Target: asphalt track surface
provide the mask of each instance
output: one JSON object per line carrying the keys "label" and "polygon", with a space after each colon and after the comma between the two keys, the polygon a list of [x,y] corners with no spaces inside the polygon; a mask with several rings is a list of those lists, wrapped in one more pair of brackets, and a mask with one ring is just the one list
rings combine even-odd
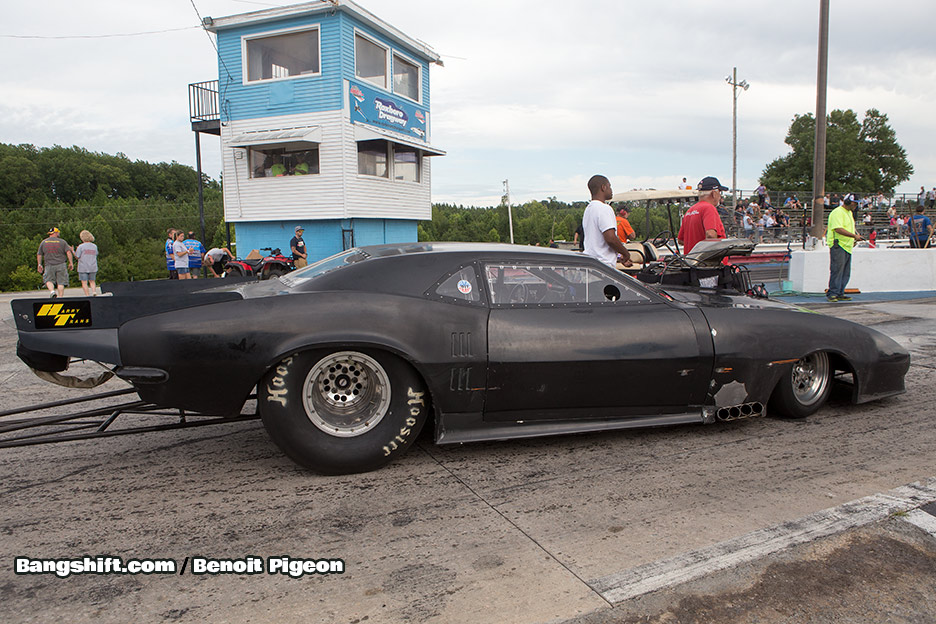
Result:
{"label": "asphalt track surface", "polygon": [[[409,453],[385,469],[359,476],[322,477],[299,470],[272,445],[258,422],[0,450],[0,622],[124,622],[130,620],[196,622],[585,622],[932,622],[936,595],[936,537],[926,524],[935,499],[936,300],[861,303],[814,307],[880,329],[909,348],[913,359],[903,396],[854,407],[836,397],[816,415],[801,422],[767,418],[708,426],[687,426],[436,448],[425,435]],[[72,559],[87,556],[135,560],[170,559],[187,567],[182,574],[15,574],[15,558]],[[88,391],[62,389],[35,378],[14,356],[15,331],[0,322],[0,410],[68,397]],[[271,557],[294,560],[341,559],[343,574],[268,574]],[[259,574],[193,574],[196,558],[260,559],[266,568]],[[110,381],[98,390],[118,389],[122,382]],[[4,298],[0,318],[10,316]]]}

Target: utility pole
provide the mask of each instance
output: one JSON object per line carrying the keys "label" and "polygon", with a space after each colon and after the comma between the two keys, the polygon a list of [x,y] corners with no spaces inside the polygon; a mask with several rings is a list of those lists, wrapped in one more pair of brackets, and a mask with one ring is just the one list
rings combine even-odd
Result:
{"label": "utility pole", "polygon": [[740,87],[745,91],[751,86],[744,80],[738,83],[737,74],[737,69],[735,66],[731,76],[726,76],[725,81],[733,87],[733,104],[732,127],[732,210],[736,209],[737,203],[736,191],[737,187],[737,110],[738,88]]}
{"label": "utility pole", "polygon": [[510,243],[514,245],[514,233],[512,219],[512,211],[510,201],[509,180],[503,180],[504,189],[504,193],[502,200],[506,206],[508,211],[510,238]]}
{"label": "utility pole", "polygon": [[812,226],[810,231],[810,235],[820,238],[825,234],[824,220],[824,208],[826,160],[826,131],[827,127],[826,112],[826,103],[828,59],[829,0],[820,0],[819,42],[817,80],[817,98],[815,124],[815,136],[813,182]]}

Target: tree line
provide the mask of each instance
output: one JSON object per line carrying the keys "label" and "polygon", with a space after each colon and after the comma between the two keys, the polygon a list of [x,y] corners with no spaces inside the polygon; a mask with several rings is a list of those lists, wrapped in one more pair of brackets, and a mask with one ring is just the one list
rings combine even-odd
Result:
{"label": "tree line", "polygon": [[[100,251],[98,281],[123,281],[165,277],[164,245],[168,226],[201,232],[197,201],[198,175],[193,168],[177,163],[132,161],[123,154],[109,155],[77,147],[14,145],[0,144],[0,291],[36,289],[42,280],[35,268],[35,252],[51,226],[58,227],[64,240],[77,247],[81,229],[93,233]],[[892,193],[898,184],[909,179],[914,170],[885,115],[871,108],[861,120],[852,110],[834,110],[828,117],[827,192]],[[418,223],[419,241],[463,241],[510,242],[510,219],[506,204],[494,207],[469,207],[446,204],[432,205],[432,219]],[[546,245],[553,241],[572,241],[587,202],[565,202],[551,197],[511,206],[515,244]],[[794,117],[785,140],[792,152],[767,164],[761,178],[770,191],[810,193],[815,117],[807,114]],[[207,248],[228,245],[220,183],[203,175]],[[629,219],[639,238],[651,238],[666,230],[679,230],[677,208],[651,205],[648,228],[645,203],[633,202]]]}
{"label": "tree line", "polygon": [[[0,291],[29,290],[40,287],[41,276],[36,270],[36,250],[51,226],[58,227],[64,240],[76,248],[80,231],[86,229],[93,234],[100,253],[98,281],[121,281],[159,278],[166,276],[164,256],[166,229],[171,226],[200,233],[200,222],[197,201],[197,172],[191,167],[174,162],[154,164],[139,160],[132,161],[122,154],[112,155],[92,152],[79,147],[38,148],[33,145],[0,145]],[[204,200],[207,246],[226,245],[220,183],[204,176]]]}

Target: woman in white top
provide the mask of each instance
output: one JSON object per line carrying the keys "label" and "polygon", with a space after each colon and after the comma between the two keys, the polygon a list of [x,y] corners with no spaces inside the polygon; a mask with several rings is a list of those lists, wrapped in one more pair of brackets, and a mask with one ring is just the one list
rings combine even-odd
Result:
{"label": "woman in white top", "polygon": [[182,231],[177,231],[173,244],[173,251],[175,258],[175,268],[178,273],[178,279],[191,279],[189,267],[189,257],[190,250],[185,246],[184,241],[186,234]]}
{"label": "woman in white top", "polygon": [[85,296],[92,296],[96,295],[96,274],[98,270],[97,260],[98,254],[98,248],[94,243],[94,236],[87,230],[80,231],[80,237],[83,242],[79,245],[75,251],[75,256],[78,260],[77,269],[82,288]]}

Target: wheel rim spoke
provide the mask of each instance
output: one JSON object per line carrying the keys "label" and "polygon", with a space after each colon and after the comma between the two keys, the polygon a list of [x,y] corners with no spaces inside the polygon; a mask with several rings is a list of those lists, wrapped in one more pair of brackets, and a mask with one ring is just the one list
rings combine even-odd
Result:
{"label": "wheel rim spoke", "polygon": [[792,372],[792,384],[793,392],[798,402],[804,405],[811,405],[818,401],[824,396],[826,388],[829,382],[829,370],[828,355],[822,352],[811,354],[802,358],[794,364]]}
{"label": "wheel rim spoke", "polygon": [[376,360],[360,352],[339,352],[331,355],[319,361],[309,372],[303,386],[303,401],[306,413],[312,423],[321,430],[336,437],[355,437],[373,429],[386,415],[390,402],[390,383],[386,371]]}

